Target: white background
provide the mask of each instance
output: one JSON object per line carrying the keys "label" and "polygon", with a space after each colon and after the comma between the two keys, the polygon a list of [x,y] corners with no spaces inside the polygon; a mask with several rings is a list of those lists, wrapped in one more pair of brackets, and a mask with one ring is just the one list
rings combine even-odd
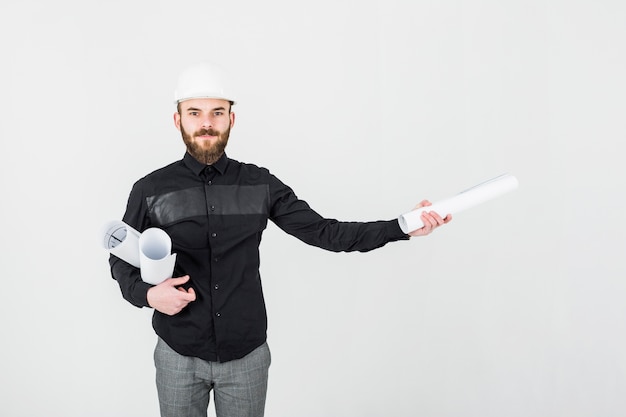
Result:
{"label": "white background", "polygon": [[519,190],[456,216],[453,222],[430,236],[391,244],[368,254],[335,254],[309,247],[269,225],[262,244],[262,273],[269,317],[269,341],[273,356],[266,416],[456,416],[626,416],[626,268],[624,262],[626,173],[622,149],[626,136],[626,4],[622,1],[509,0],[501,1],[318,0],[314,2],[270,1],[3,1],[0,7],[0,132],[2,271],[0,370],[0,415],[10,417],[157,416],[158,412],[152,356],[155,341],[148,309],[137,309],[123,300],[96,236],[102,223],[122,217],[132,182],[145,174],[183,156],[184,146],[172,123],[174,82],[181,68],[204,59],[221,62],[237,84],[237,120],[227,152],[231,158],[266,166],[323,215],[344,220],[394,219],[425,197],[435,201],[503,172],[518,176]]}

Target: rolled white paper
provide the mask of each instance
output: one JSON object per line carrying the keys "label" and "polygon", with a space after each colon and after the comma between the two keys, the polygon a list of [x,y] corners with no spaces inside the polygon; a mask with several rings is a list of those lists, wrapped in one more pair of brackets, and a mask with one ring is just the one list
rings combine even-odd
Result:
{"label": "rolled white paper", "polygon": [[140,267],[140,260],[138,243],[140,236],[139,232],[127,224],[121,221],[111,221],[104,225],[101,234],[101,241],[104,248],[110,251],[110,253],[138,268]]}
{"label": "rolled white paper", "polygon": [[162,282],[166,279],[172,277],[176,258],[176,254],[171,254],[171,240],[168,234],[160,228],[149,228],[142,232],[139,241],[139,245],[140,267],[142,280],[145,282],[156,285]]}
{"label": "rolled white paper", "polygon": [[433,211],[442,216],[449,214],[454,214],[462,211],[497,197],[508,192],[512,191],[518,187],[518,181],[515,176],[508,174],[503,174],[472,187],[450,198],[435,203],[430,206],[422,207],[401,215],[398,220],[401,228],[404,233],[408,233],[424,226],[420,217],[424,211]]}

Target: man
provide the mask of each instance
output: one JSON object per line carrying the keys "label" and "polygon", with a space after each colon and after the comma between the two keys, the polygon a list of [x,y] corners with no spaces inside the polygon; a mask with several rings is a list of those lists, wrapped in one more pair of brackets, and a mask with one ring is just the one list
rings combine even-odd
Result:
{"label": "man", "polygon": [[[173,277],[156,286],[142,282],[139,269],[114,256],[110,257],[112,276],[118,281],[124,298],[134,305],[154,308],[153,325],[159,339],[154,353],[160,410],[163,417],[206,416],[210,391],[214,390],[217,417],[260,417],[264,412],[270,356],[266,341],[267,320],[259,272],[259,244],[268,219],[286,232],[309,244],[333,251],[369,251],[390,242],[426,235],[452,219],[449,215],[444,219],[434,212],[422,214],[423,227],[407,235],[401,231],[397,220],[369,222],[344,222],[323,218],[266,169],[233,160],[226,156],[225,149],[236,117],[231,108],[235,102],[229,94],[220,69],[213,64],[198,64],[181,73],[176,94],[175,126],[181,132],[187,151],[182,159],[149,174],[133,184],[123,221],[140,232],[150,227],[160,227],[170,235],[177,260]],[[425,199],[417,207],[431,205]]]}

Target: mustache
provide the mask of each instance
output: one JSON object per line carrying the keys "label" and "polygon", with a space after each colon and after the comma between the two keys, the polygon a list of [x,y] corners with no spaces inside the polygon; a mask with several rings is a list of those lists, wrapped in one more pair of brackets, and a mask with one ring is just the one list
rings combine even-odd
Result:
{"label": "mustache", "polygon": [[206,135],[215,136],[220,136],[220,131],[212,129],[201,129],[195,132],[195,136],[202,136]]}

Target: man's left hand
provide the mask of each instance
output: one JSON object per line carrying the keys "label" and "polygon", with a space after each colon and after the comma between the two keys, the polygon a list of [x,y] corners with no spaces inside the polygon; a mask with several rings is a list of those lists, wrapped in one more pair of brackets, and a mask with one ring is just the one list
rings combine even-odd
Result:
{"label": "man's left hand", "polygon": [[[415,237],[418,236],[425,236],[429,234],[441,225],[449,223],[452,219],[452,215],[448,213],[444,219],[437,213],[433,211],[424,211],[420,217],[424,225],[422,228],[413,231],[409,233],[409,236]],[[414,210],[432,205],[432,203],[427,200],[422,200],[414,209]]]}

